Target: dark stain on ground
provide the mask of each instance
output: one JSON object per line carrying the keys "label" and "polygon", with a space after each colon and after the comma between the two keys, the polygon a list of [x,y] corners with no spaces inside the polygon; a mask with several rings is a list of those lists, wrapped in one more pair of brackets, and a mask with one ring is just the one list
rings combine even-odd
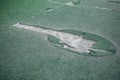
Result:
{"label": "dark stain on ground", "polygon": [[120,1],[116,1],[108,0],[109,3],[120,3]]}

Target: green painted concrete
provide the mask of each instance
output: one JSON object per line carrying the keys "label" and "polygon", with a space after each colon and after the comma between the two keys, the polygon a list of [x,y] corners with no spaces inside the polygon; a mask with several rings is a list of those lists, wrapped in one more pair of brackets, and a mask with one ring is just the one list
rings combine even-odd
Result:
{"label": "green painted concrete", "polygon": [[[77,4],[78,7],[63,5],[68,1],[70,0],[54,0],[62,4],[57,4],[50,2],[47,0],[0,0],[0,80],[120,80],[120,25],[120,3],[110,2],[106,0],[81,0],[80,4]],[[54,46],[47,40],[47,36],[42,34],[31,31],[26,30],[22,30],[12,26],[14,24],[18,22],[20,22],[35,25],[44,26],[51,29],[71,29],[83,31],[91,33],[102,36],[110,41],[115,45],[117,50],[115,54],[114,55],[99,57],[87,56],[74,54],[71,52],[64,50],[58,48]],[[99,9],[102,8],[108,8],[113,10]],[[48,9],[53,9],[55,10],[49,12]],[[85,7],[79,7],[80,6],[87,6]],[[95,8],[95,7],[99,7],[100,8]]]}

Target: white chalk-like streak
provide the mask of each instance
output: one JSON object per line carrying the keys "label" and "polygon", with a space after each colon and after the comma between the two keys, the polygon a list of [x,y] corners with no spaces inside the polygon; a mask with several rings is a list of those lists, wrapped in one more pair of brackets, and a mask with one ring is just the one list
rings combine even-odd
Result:
{"label": "white chalk-like streak", "polygon": [[68,49],[73,51],[82,52],[88,53],[91,51],[89,51],[92,47],[95,42],[90,40],[85,39],[81,36],[74,35],[69,33],[61,32],[55,30],[47,29],[42,28],[33,26],[26,25],[19,23],[17,23],[12,26],[16,26],[16,27],[29,30],[42,33],[44,34],[48,34],[53,36],[59,39],[61,41],[59,43],[63,44],[62,43],[67,45],[62,46],[64,47],[62,48]]}

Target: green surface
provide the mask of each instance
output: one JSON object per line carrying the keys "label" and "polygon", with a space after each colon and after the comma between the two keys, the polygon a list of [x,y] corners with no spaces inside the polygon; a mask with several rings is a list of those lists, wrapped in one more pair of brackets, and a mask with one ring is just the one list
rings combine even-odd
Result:
{"label": "green surface", "polygon": [[[57,4],[50,2],[46,0],[0,0],[0,80],[120,80],[120,3],[110,2],[106,0],[81,0],[80,4],[76,5],[79,6],[87,6],[85,7],[80,7],[68,6],[58,7],[70,0],[54,0],[56,1],[61,3],[62,4]],[[93,33],[104,37],[110,41],[115,45],[117,50],[115,54],[111,56],[96,57],[90,56],[86,56],[74,54],[71,52],[64,50],[58,48],[54,46],[47,40],[47,36],[42,34],[31,31],[26,30],[22,30],[12,26],[12,25],[16,23],[19,22],[36,25],[43,26],[44,26],[51,29],[71,29],[83,31],[90,33]],[[95,8],[94,7],[102,7],[111,8],[114,10],[107,10]],[[50,12],[46,10],[53,8],[54,10]]]}

